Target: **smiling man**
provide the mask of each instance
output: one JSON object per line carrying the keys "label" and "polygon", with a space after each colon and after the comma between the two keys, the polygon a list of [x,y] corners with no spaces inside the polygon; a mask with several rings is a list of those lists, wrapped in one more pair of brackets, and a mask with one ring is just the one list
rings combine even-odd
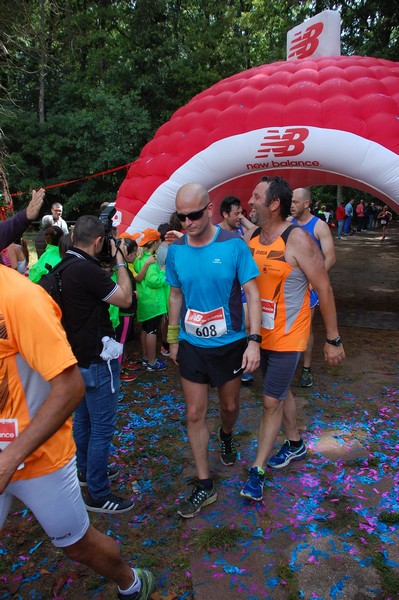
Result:
{"label": "smiling man", "polygon": [[[221,462],[225,465],[234,465],[237,460],[237,452],[232,433],[239,411],[239,393],[242,372],[253,372],[259,366],[260,320],[260,302],[255,279],[259,272],[243,239],[235,234],[212,224],[213,205],[206,190],[199,183],[188,183],[179,190],[176,197],[176,214],[187,233],[169,247],[166,265],[166,281],[171,287],[169,309],[168,341],[170,345],[170,356],[179,367],[186,402],[188,435],[198,476],[191,496],[179,504],[178,515],[187,518],[194,517],[205,506],[214,502],[218,497],[209,471],[208,456],[209,433],[206,421],[209,385],[218,388],[221,417],[221,425],[218,431],[221,449]],[[241,293],[241,285],[247,297],[250,334],[247,341]]]}
{"label": "smiling man", "polygon": [[[329,366],[337,365],[346,357],[338,331],[334,299],[322,253],[314,240],[305,229],[286,221],[290,213],[292,201],[292,190],[286,181],[279,177],[264,177],[256,186],[250,199],[251,217],[259,226],[252,234],[249,244],[260,272],[257,281],[262,303],[262,319],[261,366],[263,378],[263,409],[259,429],[257,454],[249,475],[248,480],[241,492],[242,496],[257,501],[262,500],[265,477],[264,464],[274,469],[283,468],[291,462],[304,458],[306,454],[306,447],[300,435],[297,424],[295,402],[289,387],[301,354],[305,350],[309,336],[311,319],[309,296],[309,282],[319,296],[320,306],[327,337],[324,349],[324,358]],[[270,456],[276,439],[283,425],[287,438],[277,454]]]}

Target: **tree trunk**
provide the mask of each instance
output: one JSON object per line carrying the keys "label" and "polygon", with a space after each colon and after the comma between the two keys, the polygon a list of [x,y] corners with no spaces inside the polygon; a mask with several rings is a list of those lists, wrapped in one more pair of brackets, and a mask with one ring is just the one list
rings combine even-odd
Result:
{"label": "tree trunk", "polygon": [[44,7],[45,0],[40,0],[40,33],[41,33],[39,42],[40,46],[39,51],[39,108],[38,106],[39,114],[39,120],[40,124],[44,124],[45,120],[45,75],[46,59],[45,36],[46,35],[45,28],[45,5]]}

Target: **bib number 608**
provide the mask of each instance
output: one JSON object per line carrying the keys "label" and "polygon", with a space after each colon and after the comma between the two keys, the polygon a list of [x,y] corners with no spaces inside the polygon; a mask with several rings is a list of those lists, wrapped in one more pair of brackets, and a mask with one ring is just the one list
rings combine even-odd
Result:
{"label": "bib number 608", "polygon": [[196,331],[196,335],[199,337],[216,337],[217,335],[216,325],[211,325],[208,327],[209,326],[204,326],[201,328],[197,328]]}

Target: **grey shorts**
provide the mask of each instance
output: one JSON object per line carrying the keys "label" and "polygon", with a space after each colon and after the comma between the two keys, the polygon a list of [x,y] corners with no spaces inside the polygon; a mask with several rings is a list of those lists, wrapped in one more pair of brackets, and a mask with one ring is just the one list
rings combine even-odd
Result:
{"label": "grey shorts", "polygon": [[280,400],[284,400],[288,391],[302,352],[280,352],[261,349],[261,369],[263,377],[263,390],[265,395],[276,398]]}
{"label": "grey shorts", "polygon": [[0,496],[0,531],[4,525],[14,496],[27,506],[32,512],[50,539],[53,545],[57,547],[67,547],[79,541],[87,532],[90,522],[83,500],[77,476],[76,461],[75,456],[68,464],[50,474],[26,480],[20,480],[9,483],[5,490]]}
{"label": "grey shorts", "polygon": [[222,346],[207,348],[195,346],[184,340],[180,341],[177,357],[181,377],[190,381],[203,384],[209,384],[213,387],[218,387],[242,374],[242,358],[247,346],[246,338],[242,338],[241,340]]}

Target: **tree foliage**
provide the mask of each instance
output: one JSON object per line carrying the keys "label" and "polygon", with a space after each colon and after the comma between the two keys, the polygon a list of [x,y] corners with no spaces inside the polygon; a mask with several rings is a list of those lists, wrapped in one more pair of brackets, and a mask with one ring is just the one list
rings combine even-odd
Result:
{"label": "tree foliage", "polygon": [[[77,179],[132,162],[162,123],[196,94],[225,77],[257,65],[285,59],[287,30],[327,8],[340,9],[342,17],[342,53],[380,56],[398,61],[399,53],[398,31],[399,5],[391,0],[349,0],[335,3],[313,0],[129,0],[0,0],[0,71],[2,94],[0,107],[2,139],[7,151],[5,159],[11,191],[27,191],[32,187]],[[67,217],[72,218],[82,211],[95,211],[102,200],[112,200],[126,171],[119,172],[48,191],[49,204],[57,198],[64,203]]]}

